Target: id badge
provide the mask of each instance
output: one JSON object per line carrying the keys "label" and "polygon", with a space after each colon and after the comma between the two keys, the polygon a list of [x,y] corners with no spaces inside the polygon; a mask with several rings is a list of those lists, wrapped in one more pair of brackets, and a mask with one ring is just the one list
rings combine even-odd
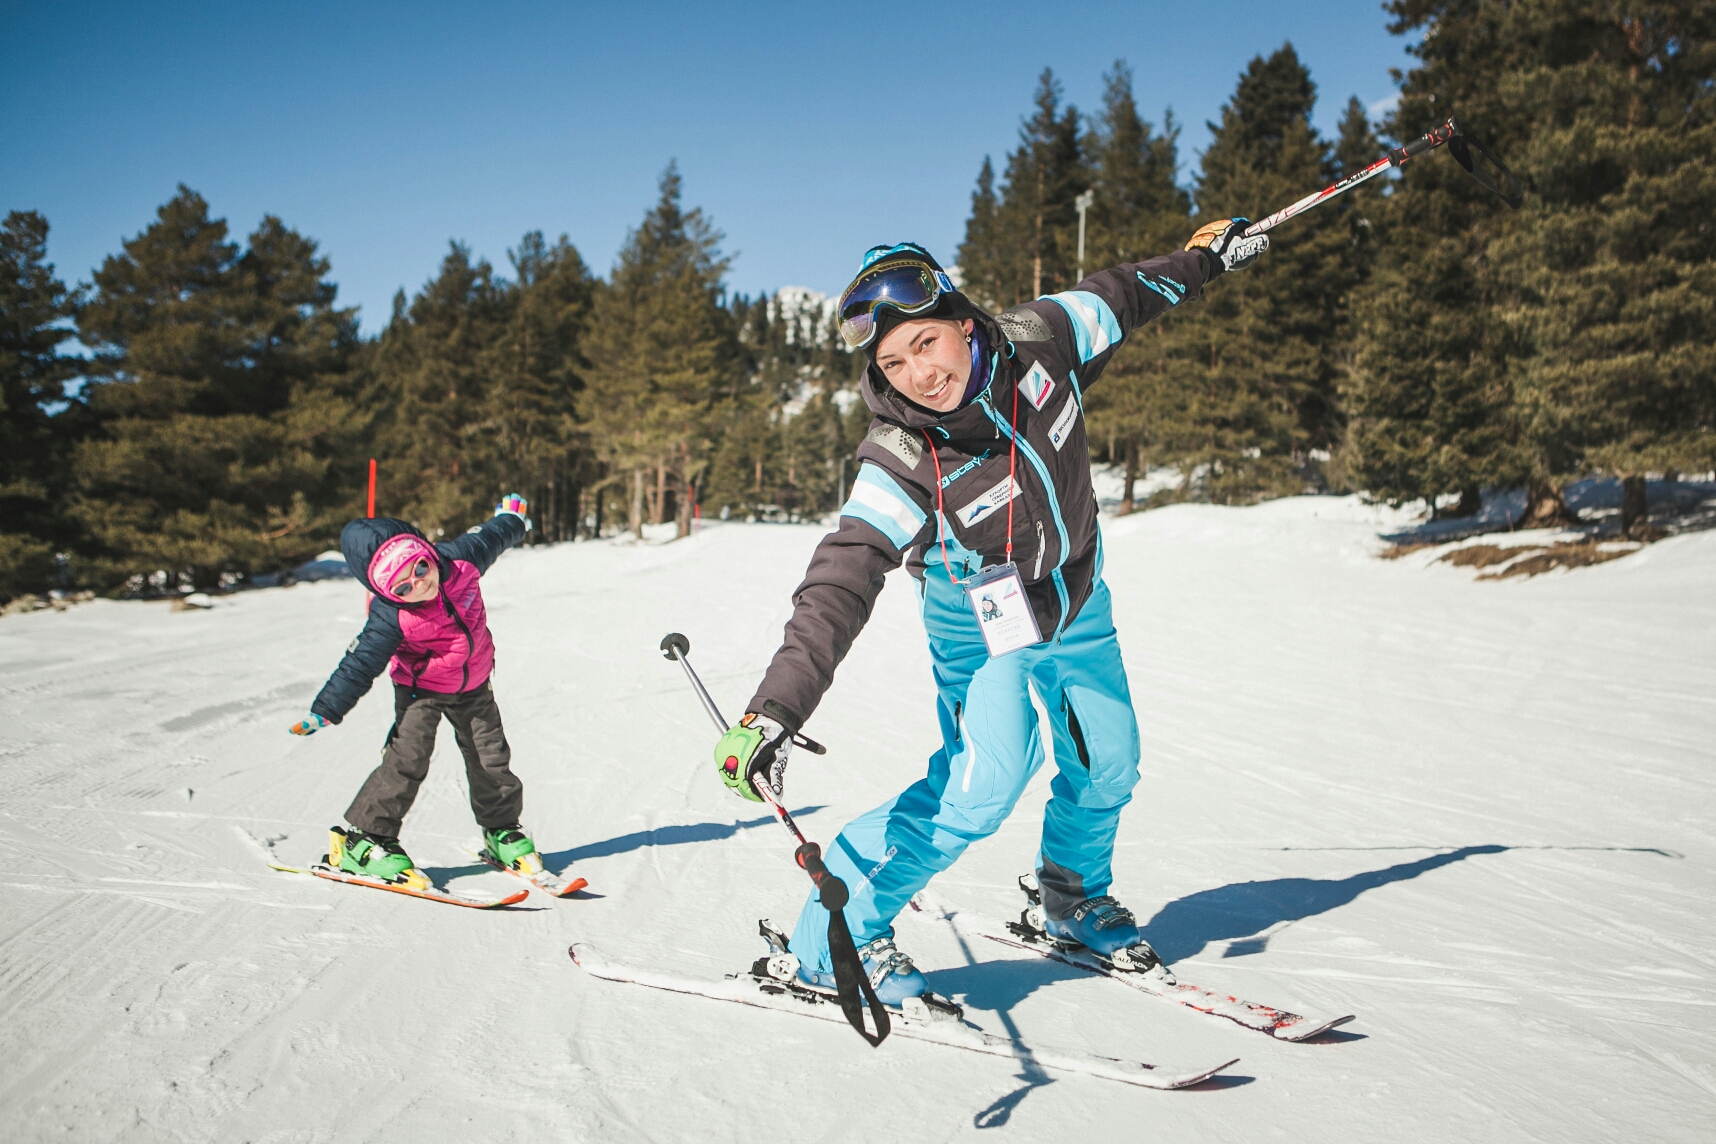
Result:
{"label": "id badge", "polygon": [[999,657],[1040,642],[1042,638],[1016,564],[1008,562],[981,571],[967,580],[964,587],[991,657]]}

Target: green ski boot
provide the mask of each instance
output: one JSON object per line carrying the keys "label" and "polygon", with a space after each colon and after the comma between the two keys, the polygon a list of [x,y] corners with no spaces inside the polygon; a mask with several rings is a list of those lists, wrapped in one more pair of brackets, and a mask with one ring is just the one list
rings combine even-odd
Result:
{"label": "green ski boot", "polygon": [[419,869],[397,840],[374,837],[355,829],[346,830],[336,826],[330,829],[328,864],[336,869],[419,890],[430,891],[433,887],[428,877]]}
{"label": "green ski boot", "polygon": [[509,870],[529,878],[543,873],[544,868],[532,840],[517,824],[492,830],[484,829],[485,853],[496,863]]}

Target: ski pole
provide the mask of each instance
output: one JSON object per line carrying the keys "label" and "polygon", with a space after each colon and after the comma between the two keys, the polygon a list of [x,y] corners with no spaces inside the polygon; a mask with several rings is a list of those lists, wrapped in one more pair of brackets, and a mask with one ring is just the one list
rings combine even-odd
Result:
{"label": "ski pole", "polygon": [[[880,1002],[858,956],[843,911],[850,898],[846,883],[826,867],[819,844],[807,839],[763,775],[751,777],[752,787],[796,842],[795,861],[809,875],[819,894],[819,901],[829,913],[828,938],[839,1003],[851,1026],[872,1046],[879,1046],[891,1030],[889,1014]],[[688,660],[689,640],[681,633],[669,633],[659,644],[665,658],[678,661],[718,730],[724,733],[730,728]],[[791,741],[819,755],[827,753],[825,747],[796,732]],[[866,1029],[863,1014],[866,1003],[870,1010],[875,1033]]]}
{"label": "ski pole", "polygon": [[[1513,209],[1518,209],[1523,200],[1523,189],[1517,178],[1483,145],[1463,132],[1455,120],[1451,118],[1438,127],[1401,147],[1391,148],[1387,155],[1361,170],[1274,213],[1248,227],[1244,233],[1248,237],[1262,233],[1341,194],[1387,170],[1400,167],[1413,158],[1445,145],[1458,163],[1482,185]],[[1473,162],[1474,150],[1506,180],[1510,188],[1504,191],[1493,175]]]}

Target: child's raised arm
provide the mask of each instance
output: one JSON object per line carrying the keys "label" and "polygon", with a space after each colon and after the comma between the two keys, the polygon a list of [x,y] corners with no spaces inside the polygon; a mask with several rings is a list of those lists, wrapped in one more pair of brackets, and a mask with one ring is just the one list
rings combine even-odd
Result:
{"label": "child's raised arm", "polygon": [[452,540],[435,545],[437,549],[446,559],[465,561],[475,566],[479,574],[485,573],[505,550],[521,542],[531,527],[531,522],[524,514],[528,509],[528,502],[517,494],[510,494],[497,505],[494,517],[480,526]]}

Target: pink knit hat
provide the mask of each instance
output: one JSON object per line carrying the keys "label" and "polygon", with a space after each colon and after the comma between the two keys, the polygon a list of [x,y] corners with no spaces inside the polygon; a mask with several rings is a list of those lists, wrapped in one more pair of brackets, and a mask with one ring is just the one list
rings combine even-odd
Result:
{"label": "pink knit hat", "polygon": [[378,592],[389,594],[397,581],[420,559],[428,560],[433,568],[438,566],[438,557],[429,544],[419,537],[408,534],[400,534],[390,538],[379,547],[369,563],[368,576],[370,583]]}

